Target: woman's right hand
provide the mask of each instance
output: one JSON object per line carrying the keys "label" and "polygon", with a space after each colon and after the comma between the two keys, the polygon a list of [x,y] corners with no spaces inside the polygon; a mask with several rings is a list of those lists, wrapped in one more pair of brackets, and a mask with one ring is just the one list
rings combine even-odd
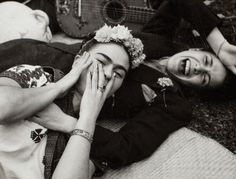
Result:
{"label": "woman's right hand", "polygon": [[106,78],[101,64],[97,62],[95,62],[92,67],[92,71],[87,74],[86,88],[81,101],[80,112],[80,117],[93,120],[95,122],[105,101],[105,100],[113,85],[115,77],[115,73],[112,77],[108,82]]}
{"label": "woman's right hand", "polygon": [[83,70],[87,69],[92,63],[92,59],[90,58],[90,54],[88,52],[84,52],[82,56],[78,55],[76,55],[74,62],[72,66],[72,68],[68,74],[67,74],[60,80],[56,83],[56,86],[60,88],[60,94],[59,96],[63,95],[66,91],[70,89],[78,80]]}

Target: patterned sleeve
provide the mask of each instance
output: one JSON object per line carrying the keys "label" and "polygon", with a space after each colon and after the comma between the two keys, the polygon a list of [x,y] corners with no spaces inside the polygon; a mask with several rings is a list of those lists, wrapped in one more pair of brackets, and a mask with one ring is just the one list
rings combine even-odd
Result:
{"label": "patterned sleeve", "polygon": [[44,71],[42,67],[40,66],[27,65],[23,64],[24,65],[18,65],[8,69],[0,74],[0,77],[5,77],[10,78],[14,80],[23,88],[29,88],[40,87],[46,85],[51,82],[52,82],[52,75]]}

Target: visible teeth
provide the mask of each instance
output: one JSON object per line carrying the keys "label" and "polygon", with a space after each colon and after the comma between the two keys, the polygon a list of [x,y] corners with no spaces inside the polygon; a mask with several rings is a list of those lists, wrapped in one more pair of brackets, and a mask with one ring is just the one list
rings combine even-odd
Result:
{"label": "visible teeth", "polygon": [[188,59],[186,62],[185,71],[185,75],[188,75],[190,70],[190,61]]}

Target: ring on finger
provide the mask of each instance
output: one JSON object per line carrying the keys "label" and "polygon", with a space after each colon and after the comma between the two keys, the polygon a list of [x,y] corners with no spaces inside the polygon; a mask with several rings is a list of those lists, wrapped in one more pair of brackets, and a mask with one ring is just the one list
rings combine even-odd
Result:
{"label": "ring on finger", "polygon": [[99,85],[98,90],[102,93],[105,91],[106,87],[107,86],[100,86]]}

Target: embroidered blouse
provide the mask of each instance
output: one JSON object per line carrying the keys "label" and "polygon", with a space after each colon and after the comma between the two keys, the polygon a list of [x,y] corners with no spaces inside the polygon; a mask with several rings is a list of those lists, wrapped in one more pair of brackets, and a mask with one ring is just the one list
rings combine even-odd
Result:
{"label": "embroidered blouse", "polygon": [[[0,178],[11,178],[24,179],[29,178],[40,179],[44,179],[44,168],[43,159],[45,154],[45,150],[47,138],[47,129],[29,120],[23,120],[10,124],[4,125],[0,125],[0,167]],[[13,67],[0,74],[0,77],[5,77],[10,78],[14,80],[23,88],[31,88],[38,87],[46,85],[51,82],[52,77],[49,73],[45,72],[41,66],[21,65]]]}

